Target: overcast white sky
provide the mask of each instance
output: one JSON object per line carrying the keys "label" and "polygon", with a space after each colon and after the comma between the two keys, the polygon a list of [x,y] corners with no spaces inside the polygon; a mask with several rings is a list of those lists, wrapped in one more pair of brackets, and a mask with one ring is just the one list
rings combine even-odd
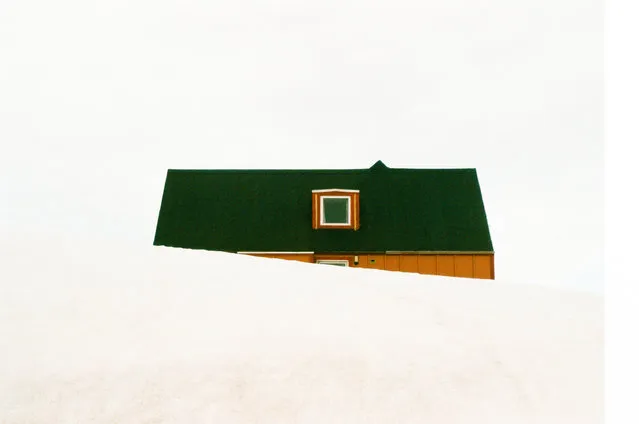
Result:
{"label": "overcast white sky", "polygon": [[1,0],[0,7],[0,230],[7,240],[24,235],[151,245],[167,168],[366,168],[380,158],[390,167],[477,167],[496,252],[496,274],[500,279],[603,290],[603,5],[600,0],[469,0],[269,1],[57,0]]}

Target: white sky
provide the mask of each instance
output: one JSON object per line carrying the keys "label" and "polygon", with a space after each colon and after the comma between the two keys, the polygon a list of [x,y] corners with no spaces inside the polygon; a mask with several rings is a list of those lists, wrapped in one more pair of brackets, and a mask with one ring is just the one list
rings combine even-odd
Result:
{"label": "white sky", "polygon": [[603,290],[603,6],[601,0],[475,1],[463,0],[435,1],[157,1],[3,0],[0,6],[0,231],[13,237],[28,233],[151,246],[167,168],[364,168],[380,159],[392,167],[477,167],[495,247],[497,278]]}

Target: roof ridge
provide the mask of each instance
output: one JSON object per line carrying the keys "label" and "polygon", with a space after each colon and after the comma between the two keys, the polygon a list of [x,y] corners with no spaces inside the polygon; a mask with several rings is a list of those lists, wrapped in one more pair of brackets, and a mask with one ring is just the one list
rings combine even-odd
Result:
{"label": "roof ridge", "polygon": [[379,171],[387,170],[390,168],[384,164],[381,160],[378,160],[376,163],[371,166],[370,170],[378,172]]}
{"label": "roof ridge", "polygon": [[294,169],[265,169],[267,168],[258,169],[254,168],[250,169],[224,168],[225,169],[203,169],[185,168],[181,169],[177,168],[169,168],[167,172],[213,173],[249,173],[253,174],[258,173],[302,173],[309,172],[313,173],[317,172],[326,173],[362,173],[386,171],[472,171],[476,171],[477,168],[471,167],[444,167],[422,168],[392,168],[387,166],[382,160],[378,160],[369,168],[348,168],[320,169],[315,168],[301,169],[300,168]]}

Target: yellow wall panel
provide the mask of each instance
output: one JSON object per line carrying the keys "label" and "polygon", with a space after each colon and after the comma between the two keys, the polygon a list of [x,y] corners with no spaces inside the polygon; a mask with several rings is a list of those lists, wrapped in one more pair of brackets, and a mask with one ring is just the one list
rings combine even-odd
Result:
{"label": "yellow wall panel", "polygon": [[[357,255],[353,254],[339,255],[285,254],[251,254],[252,256],[290,260],[312,263],[319,259],[332,259],[349,260],[350,265],[355,267],[436,275],[453,276],[469,278],[494,279],[494,256],[490,254],[467,255],[405,254],[388,255],[382,254],[373,254]],[[359,263],[355,266],[354,259],[355,255],[359,257]]]}
{"label": "yellow wall panel", "polygon": [[445,276],[455,276],[455,265],[454,256],[450,255],[437,255],[437,274]]}
{"label": "yellow wall panel", "polygon": [[423,274],[436,275],[437,273],[437,259],[436,255],[419,255],[418,260],[418,265],[419,273]]}
{"label": "yellow wall panel", "polygon": [[401,255],[400,262],[400,270],[404,272],[410,272],[417,273],[419,272],[418,259],[418,255]]}
{"label": "yellow wall panel", "polygon": [[476,278],[489,279],[493,278],[492,275],[492,257],[489,255],[475,255],[474,262],[474,277]]}
{"label": "yellow wall panel", "polygon": [[293,260],[297,261],[310,263],[314,262],[312,254],[252,254],[251,256],[261,257],[266,258],[273,258],[287,260]]}
{"label": "yellow wall panel", "polygon": [[384,270],[385,268],[385,256],[387,255],[368,255],[367,268]]}
{"label": "yellow wall panel", "polygon": [[455,267],[455,276],[459,277],[472,278],[474,273],[473,255],[454,255]]}
{"label": "yellow wall panel", "polygon": [[400,256],[398,255],[387,255],[385,258],[385,269],[391,271],[399,271],[400,269]]}

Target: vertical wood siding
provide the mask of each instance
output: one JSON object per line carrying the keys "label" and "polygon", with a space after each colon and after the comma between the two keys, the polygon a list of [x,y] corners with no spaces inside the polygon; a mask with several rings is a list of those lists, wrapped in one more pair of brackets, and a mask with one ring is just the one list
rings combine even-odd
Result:
{"label": "vertical wood siding", "polygon": [[309,263],[313,263],[315,262],[313,254],[248,254],[251,256],[266,258],[282,259],[287,260],[292,260]]}
{"label": "vertical wood siding", "polygon": [[400,255],[400,271],[406,272],[419,273],[419,259],[418,255]]}
{"label": "vertical wood siding", "polygon": [[455,276],[455,266],[454,255],[437,255],[437,275],[450,276]]}
{"label": "vertical wood siding", "polygon": [[455,276],[459,276],[462,277],[467,276],[471,277],[474,276],[474,268],[473,266],[474,260],[472,255],[454,255],[454,272]]}
{"label": "vertical wood siding", "polygon": [[386,255],[385,258],[385,270],[394,271],[400,271],[400,257],[396,255]]}
{"label": "vertical wood siding", "polygon": [[[393,271],[409,272],[423,274],[485,279],[494,279],[494,255],[490,254],[366,254],[360,255],[348,254],[250,254],[253,256],[291,260],[310,263],[314,263],[318,260],[348,260],[350,267],[375,269]],[[359,261],[355,263],[356,255]]]}
{"label": "vertical wood siding", "polygon": [[418,256],[418,273],[424,274],[437,275],[437,255],[415,255]]}

